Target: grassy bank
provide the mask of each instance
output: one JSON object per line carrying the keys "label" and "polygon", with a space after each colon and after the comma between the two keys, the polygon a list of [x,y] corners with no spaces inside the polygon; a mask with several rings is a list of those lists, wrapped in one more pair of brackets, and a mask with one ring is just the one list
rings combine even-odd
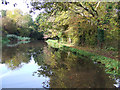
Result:
{"label": "grassy bank", "polygon": [[3,45],[8,43],[9,42],[11,41],[7,39],[9,38],[4,37],[0,37],[0,41]]}
{"label": "grassy bank", "polygon": [[67,46],[64,44],[58,43],[57,40],[47,40],[46,43],[47,41],[48,45],[54,48],[60,48],[60,49],[68,51],[68,50],[72,52],[80,55],[81,56],[90,58],[92,60],[97,63],[101,63],[105,68],[105,72],[109,74],[116,75],[120,75],[120,69],[119,71],[120,68],[118,66],[120,62],[116,61],[118,60],[113,59],[103,56],[93,53],[87,51],[81,50]]}

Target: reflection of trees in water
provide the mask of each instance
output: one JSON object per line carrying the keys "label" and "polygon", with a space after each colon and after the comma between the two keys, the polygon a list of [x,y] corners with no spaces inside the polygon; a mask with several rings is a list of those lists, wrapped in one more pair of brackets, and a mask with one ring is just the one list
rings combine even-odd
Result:
{"label": "reflection of trees in water", "polygon": [[19,67],[20,68],[22,66],[21,63],[28,63],[30,59],[30,58],[27,54],[27,48],[22,47],[20,48],[16,47],[12,48],[5,47],[4,49],[3,47],[2,58],[2,63],[6,63],[7,64],[9,68],[14,69],[18,68]]}
{"label": "reflection of trees in water", "polygon": [[40,45],[36,43],[30,43],[32,44],[23,45],[17,46],[19,47],[9,48],[4,48],[3,51],[3,55],[2,62],[8,64],[9,67],[13,69],[20,67],[22,62],[28,63],[30,60],[31,55],[33,55],[35,61],[40,67],[37,72],[34,72],[33,75],[37,74],[40,78],[40,75],[46,76],[50,77],[50,82],[46,81],[47,82],[43,82],[43,87],[46,88],[50,86],[50,87],[55,88],[72,88],[81,87],[86,88],[91,87],[95,88],[106,87],[112,87],[112,83],[107,77],[103,70],[97,67],[97,65],[93,64],[92,61],[91,61],[87,59],[81,59],[76,55],[70,52],[64,52],[57,49],[49,48],[40,44]]}
{"label": "reflection of trees in water", "polygon": [[112,83],[114,82],[110,81],[108,77],[103,70],[103,69],[98,67],[97,65],[93,64],[93,62],[87,58],[85,59],[84,60],[75,55],[70,52],[56,51],[55,51],[52,49],[50,49],[51,52],[47,53],[46,51],[43,52],[48,54],[47,55],[46,59],[44,55],[44,63],[42,63],[40,69],[35,73],[38,75],[43,75],[48,76],[50,77],[50,81],[49,83],[51,88],[74,88],[78,87],[83,88],[90,88],[90,87],[94,88],[109,87],[113,87]]}
{"label": "reflection of trees in water", "polygon": [[[9,48],[11,47],[3,47],[2,56],[2,63],[6,63],[7,64],[9,68],[14,69],[18,68],[19,67],[20,68],[22,66],[21,63],[28,63],[30,61],[31,57],[31,55],[33,55],[35,59],[35,63],[36,61],[39,65],[40,62],[41,64],[43,59],[40,57],[44,57],[42,55],[43,51],[43,47],[44,43],[43,42],[39,43],[33,42],[33,43],[22,45],[18,45],[20,46]],[[37,61],[38,59],[39,58],[42,60]]]}

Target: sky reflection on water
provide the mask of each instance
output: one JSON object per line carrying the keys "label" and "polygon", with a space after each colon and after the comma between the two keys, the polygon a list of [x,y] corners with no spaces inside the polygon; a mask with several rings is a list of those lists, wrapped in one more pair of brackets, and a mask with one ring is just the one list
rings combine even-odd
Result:
{"label": "sky reflection on water", "polygon": [[31,56],[31,59],[29,63],[28,64],[22,63],[21,62],[22,66],[22,67],[18,69],[12,70],[11,70],[4,64],[0,64],[0,68],[2,68],[2,72],[0,73],[1,75],[0,74],[0,79],[2,79],[2,88],[43,88],[43,82],[49,81],[49,78],[48,77],[44,77],[42,74],[40,77],[36,76],[32,76],[33,72],[38,71],[36,70],[40,67],[36,64],[38,63],[35,63],[33,56]]}
{"label": "sky reflection on water", "polygon": [[79,55],[77,55],[69,51],[62,51],[58,49],[48,47],[45,42],[35,41],[37,42],[31,42],[28,44],[23,44],[13,47],[7,47],[3,48],[2,60],[2,64],[0,64],[0,71],[1,69],[0,76],[1,84],[0,88],[50,88],[48,87],[53,88],[104,88],[106,87],[113,88],[114,81],[110,79],[109,80],[109,75],[106,74],[103,68],[96,64],[92,62],[93,61],[88,59],[90,58],[80,58]]}

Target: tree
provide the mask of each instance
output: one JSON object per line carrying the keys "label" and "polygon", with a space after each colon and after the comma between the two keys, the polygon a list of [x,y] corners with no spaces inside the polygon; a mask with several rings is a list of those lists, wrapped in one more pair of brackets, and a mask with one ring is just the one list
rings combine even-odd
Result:
{"label": "tree", "polygon": [[[83,37],[83,39],[86,38],[86,42],[88,42],[89,40],[88,35],[90,35],[89,33],[92,33],[93,34],[94,30],[92,30],[88,28],[84,28],[84,30],[83,31],[79,31],[81,27],[81,30],[83,29],[82,27],[82,23],[84,26],[86,24],[88,25],[89,24],[89,27],[91,27],[93,29],[92,27],[94,27],[95,26],[96,31],[95,31],[94,36],[93,36],[94,38],[90,40],[92,42],[93,39],[97,44],[96,39],[98,39],[98,44],[102,48],[104,42],[109,42],[110,39],[115,40],[116,38],[115,34],[117,33],[117,28],[116,25],[117,25],[116,18],[117,17],[117,14],[116,14],[116,6],[117,6],[117,3],[116,2],[110,2],[109,4],[108,2],[43,2],[42,4],[41,2],[34,2],[32,3],[34,9],[39,9],[40,11],[41,9],[45,9],[46,11],[45,14],[48,14],[49,16],[48,19],[46,19],[47,22],[44,23],[43,27],[46,28],[49,33],[52,34],[53,36],[59,35],[58,33],[63,33],[61,35],[66,36],[66,37],[70,37],[70,36],[73,37],[74,35],[76,35],[75,32],[77,33],[79,31],[79,35],[76,36],[80,36],[80,38]],[[46,25],[48,26],[48,22],[53,24],[51,24],[52,25],[52,28],[49,26],[49,27],[44,27]],[[73,25],[73,23],[70,24],[70,21],[73,21],[74,22],[74,24],[76,23],[76,26],[75,25]],[[69,36],[67,36],[65,34],[64,32],[69,32],[67,35],[69,35]],[[75,16],[80,16],[78,17],[79,19],[76,20]],[[71,32],[73,34],[73,36],[70,35]],[[96,39],[94,39],[95,37],[98,37]],[[54,18],[50,20],[50,18]],[[70,30],[73,30],[73,31],[70,31]],[[83,24],[84,22],[85,24]],[[80,23],[81,25],[79,25]],[[42,21],[39,21],[42,22]],[[71,41],[71,40],[69,39]]]}
{"label": "tree", "polygon": [[24,36],[30,36],[31,31],[34,29],[34,23],[32,19],[32,16],[26,13],[27,14],[23,14],[23,12],[21,10],[17,9],[11,11],[10,10],[6,10],[8,11],[4,12],[4,14],[7,15],[2,18],[3,22],[3,32],[5,32],[9,34],[14,34]]}
{"label": "tree", "polygon": [[[111,40],[115,42],[114,43],[117,43],[114,41],[118,40],[117,36],[116,35],[118,31],[117,22],[117,14],[116,12],[117,8],[116,8],[118,4],[116,3],[118,2],[100,2],[102,1],[94,2],[52,2],[42,1],[44,2],[36,1],[31,1],[31,5],[34,6],[31,8],[31,12],[36,10],[40,10],[44,9],[44,12],[38,16],[37,16],[35,25],[38,26],[39,26],[39,31],[43,31],[50,37],[59,37],[61,40],[66,41],[72,43],[81,43],[93,45],[93,44],[97,44],[102,48],[103,45],[112,45],[112,43],[110,43]],[[65,40],[62,39],[65,38]],[[113,44],[114,47],[115,44]],[[88,27],[89,25],[89,29]]]}
{"label": "tree", "polygon": [[2,15],[2,17],[6,16],[6,10],[2,10],[0,11]]}
{"label": "tree", "polygon": [[7,17],[3,17],[2,20],[2,22],[3,34],[6,33],[15,33],[16,31],[15,21],[14,23],[13,20]]}

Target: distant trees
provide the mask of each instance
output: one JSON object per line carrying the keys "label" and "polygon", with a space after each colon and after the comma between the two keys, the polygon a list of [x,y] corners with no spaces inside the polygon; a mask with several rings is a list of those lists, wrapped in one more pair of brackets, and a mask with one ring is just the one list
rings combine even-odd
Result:
{"label": "distant trees", "polygon": [[[35,25],[33,19],[32,21],[32,16],[30,14],[24,13],[20,10],[18,9],[16,9],[11,11],[9,10],[1,10],[2,16],[1,20],[2,22],[2,26],[3,36],[7,34],[14,34],[22,36],[33,37],[31,38],[38,39],[36,38],[42,39],[43,37],[44,36],[40,34],[36,29],[37,29]],[[37,37],[39,36],[35,37],[37,36],[34,37],[33,35],[30,34],[32,34],[35,33],[41,35],[41,36]]]}

